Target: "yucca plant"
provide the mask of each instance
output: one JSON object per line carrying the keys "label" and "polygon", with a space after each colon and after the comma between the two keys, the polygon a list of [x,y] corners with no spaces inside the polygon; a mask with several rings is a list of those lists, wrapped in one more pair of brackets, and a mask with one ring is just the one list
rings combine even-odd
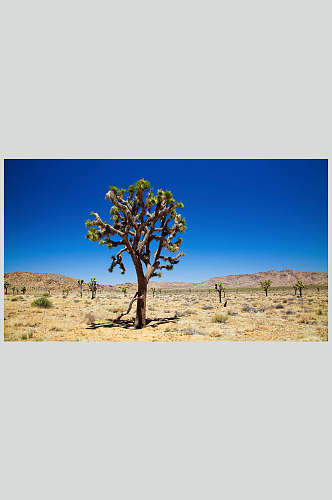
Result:
{"label": "yucca plant", "polygon": [[219,296],[219,300],[220,304],[222,302],[221,297],[222,292],[224,292],[224,298],[225,296],[225,289],[222,284],[222,282],[218,283],[220,284],[215,284],[215,290],[217,290]]}
{"label": "yucca plant", "polygon": [[8,290],[9,287],[11,286],[10,283],[9,283],[5,281],[4,284],[5,294],[7,294]]}
{"label": "yucca plant", "polygon": [[302,281],[298,281],[296,284],[297,289],[299,290],[300,296],[301,298],[302,296],[302,290],[305,288],[307,288],[307,285],[303,284],[303,282]]}
{"label": "yucca plant", "polygon": [[269,289],[271,285],[271,281],[270,280],[266,280],[262,282],[260,282],[260,284],[262,288],[263,289],[264,289],[266,297],[268,294],[268,289]]}
{"label": "yucca plant", "polygon": [[84,280],[80,279],[78,280],[77,280],[80,290],[80,295],[82,298],[83,286]]}
{"label": "yucca plant", "polygon": [[26,287],[24,285],[21,289],[22,294],[24,295],[26,291]]}
{"label": "yucca plant", "polygon": [[[177,237],[177,233],[185,231],[186,227],[185,219],[177,212],[177,208],[183,208],[183,204],[176,201],[170,191],[159,189],[155,195],[148,181],[141,179],[134,184],[130,185],[127,190],[111,186],[105,197],[113,204],[110,210],[111,218],[111,224],[102,220],[97,213],[93,212],[94,220],[87,220],[86,225],[88,229],[87,238],[92,241],[98,241],[101,245],[105,245],[110,249],[120,246],[120,250],[112,257],[112,263],[109,269],[111,273],[116,266],[120,266],[122,275],[127,271],[122,259],[124,251],[128,253],[134,265],[137,277],[137,291],[130,304],[129,312],[133,302],[137,301],[135,328],[139,329],[146,326],[146,307],[147,289],[150,278],[161,277],[161,269],[172,270],[184,253],[178,250],[182,242],[182,238]],[[177,255],[168,256],[164,253],[168,251]]]}
{"label": "yucca plant", "polygon": [[88,284],[89,289],[91,292],[91,299],[94,299],[96,295],[97,287],[97,283],[95,278],[91,278],[89,283]]}

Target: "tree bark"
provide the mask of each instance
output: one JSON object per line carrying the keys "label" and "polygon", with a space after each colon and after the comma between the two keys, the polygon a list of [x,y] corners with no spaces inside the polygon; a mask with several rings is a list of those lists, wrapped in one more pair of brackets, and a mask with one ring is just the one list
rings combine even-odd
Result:
{"label": "tree bark", "polygon": [[302,288],[299,289],[300,295],[301,298],[302,296]]}
{"label": "tree bark", "polygon": [[268,294],[267,289],[265,289],[266,297]]}
{"label": "tree bark", "polygon": [[147,287],[147,283],[145,278],[143,274],[143,276],[138,276],[138,296],[141,298],[138,298],[137,303],[135,323],[135,328],[138,329],[144,328],[146,325],[146,307]]}

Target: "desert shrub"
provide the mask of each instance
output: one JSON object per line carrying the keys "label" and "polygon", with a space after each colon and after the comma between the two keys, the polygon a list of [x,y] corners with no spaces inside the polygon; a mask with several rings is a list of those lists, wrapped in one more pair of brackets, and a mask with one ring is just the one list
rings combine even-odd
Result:
{"label": "desert shrub", "polygon": [[218,313],[214,315],[211,321],[214,323],[225,323],[227,321],[227,317],[228,316]]}
{"label": "desert shrub", "polygon": [[84,319],[87,324],[90,325],[94,325],[96,322],[96,317],[90,312],[86,314]]}
{"label": "desert shrub", "polygon": [[31,331],[28,335],[29,338],[32,338],[33,337],[33,333]]}
{"label": "desert shrub", "polygon": [[28,338],[26,334],[24,334],[21,336],[21,340],[27,340],[27,338]]}
{"label": "desert shrub", "polygon": [[14,297],[10,300],[13,301],[18,301],[19,300],[18,297]]}
{"label": "desert shrub", "polygon": [[176,317],[180,317],[187,316],[191,314],[192,314],[193,311],[189,309],[185,309],[187,310],[175,310],[174,312],[174,316]]}
{"label": "desert shrub", "polygon": [[282,304],[278,304],[274,307],[277,309],[283,309],[284,307]]}
{"label": "desert shrub", "polygon": [[209,305],[204,305],[200,308],[203,310],[209,310],[214,308],[213,306]]}
{"label": "desert shrub", "polygon": [[319,308],[316,312],[317,315],[322,315],[323,313],[322,309]]}
{"label": "desert shrub", "polygon": [[31,306],[37,307],[46,308],[52,307],[52,303],[47,299],[48,298],[44,296],[42,297],[37,299],[32,302]]}
{"label": "desert shrub", "polygon": [[206,335],[206,332],[203,332],[196,329],[192,327],[187,327],[189,328],[182,329],[181,332],[186,334],[189,335]]}
{"label": "desert shrub", "polygon": [[287,299],[282,299],[284,300],[281,302],[286,303],[288,302]]}
{"label": "desert shrub", "polygon": [[286,309],[285,314],[290,315],[290,314],[294,314],[291,310],[287,310]]}

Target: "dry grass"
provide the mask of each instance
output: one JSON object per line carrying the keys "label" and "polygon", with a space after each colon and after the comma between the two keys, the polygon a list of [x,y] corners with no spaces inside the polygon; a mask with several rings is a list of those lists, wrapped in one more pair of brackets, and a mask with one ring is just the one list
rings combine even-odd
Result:
{"label": "dry grass", "polygon": [[[70,295],[64,300],[61,293],[52,293],[53,308],[41,310],[30,306],[35,297],[26,294],[22,300],[12,301],[12,297],[5,297],[5,341],[191,341],[328,341],[327,311],[327,293],[310,290],[300,301],[287,292],[274,292],[265,297],[261,292],[247,292],[231,293],[226,297],[228,301],[226,309],[219,303],[217,295],[200,293],[163,294],[149,295],[147,306],[148,325],[143,330],[135,330],[133,326],[135,307],[117,323],[115,319],[119,312],[126,310],[131,297],[116,293],[105,293],[92,300],[85,295],[82,300],[78,295]],[[282,303],[282,308],[275,307]]]}

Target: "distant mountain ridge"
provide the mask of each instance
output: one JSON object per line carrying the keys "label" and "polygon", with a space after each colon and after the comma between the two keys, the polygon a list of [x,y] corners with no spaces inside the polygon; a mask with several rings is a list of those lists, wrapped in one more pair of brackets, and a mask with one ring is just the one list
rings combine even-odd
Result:
{"label": "distant mountain ridge", "polygon": [[[268,271],[249,274],[231,275],[216,277],[197,283],[183,282],[162,282],[152,281],[148,284],[150,288],[181,289],[189,289],[212,288],[217,283],[222,282],[225,287],[234,288],[244,288],[259,287],[261,281],[267,280],[271,280],[271,286],[290,286],[299,280],[308,285],[328,285],[328,273],[311,271],[307,272],[285,269],[287,270],[277,271],[272,270]],[[22,272],[13,272],[4,274],[5,281],[8,281],[11,285],[19,288],[24,286],[28,289],[47,289],[51,291],[65,288],[78,289],[77,278],[68,277],[57,274]],[[107,290],[124,286],[137,286],[134,282],[125,284],[109,285],[98,285],[103,289]],[[88,289],[87,284],[84,284],[84,290]]]}

